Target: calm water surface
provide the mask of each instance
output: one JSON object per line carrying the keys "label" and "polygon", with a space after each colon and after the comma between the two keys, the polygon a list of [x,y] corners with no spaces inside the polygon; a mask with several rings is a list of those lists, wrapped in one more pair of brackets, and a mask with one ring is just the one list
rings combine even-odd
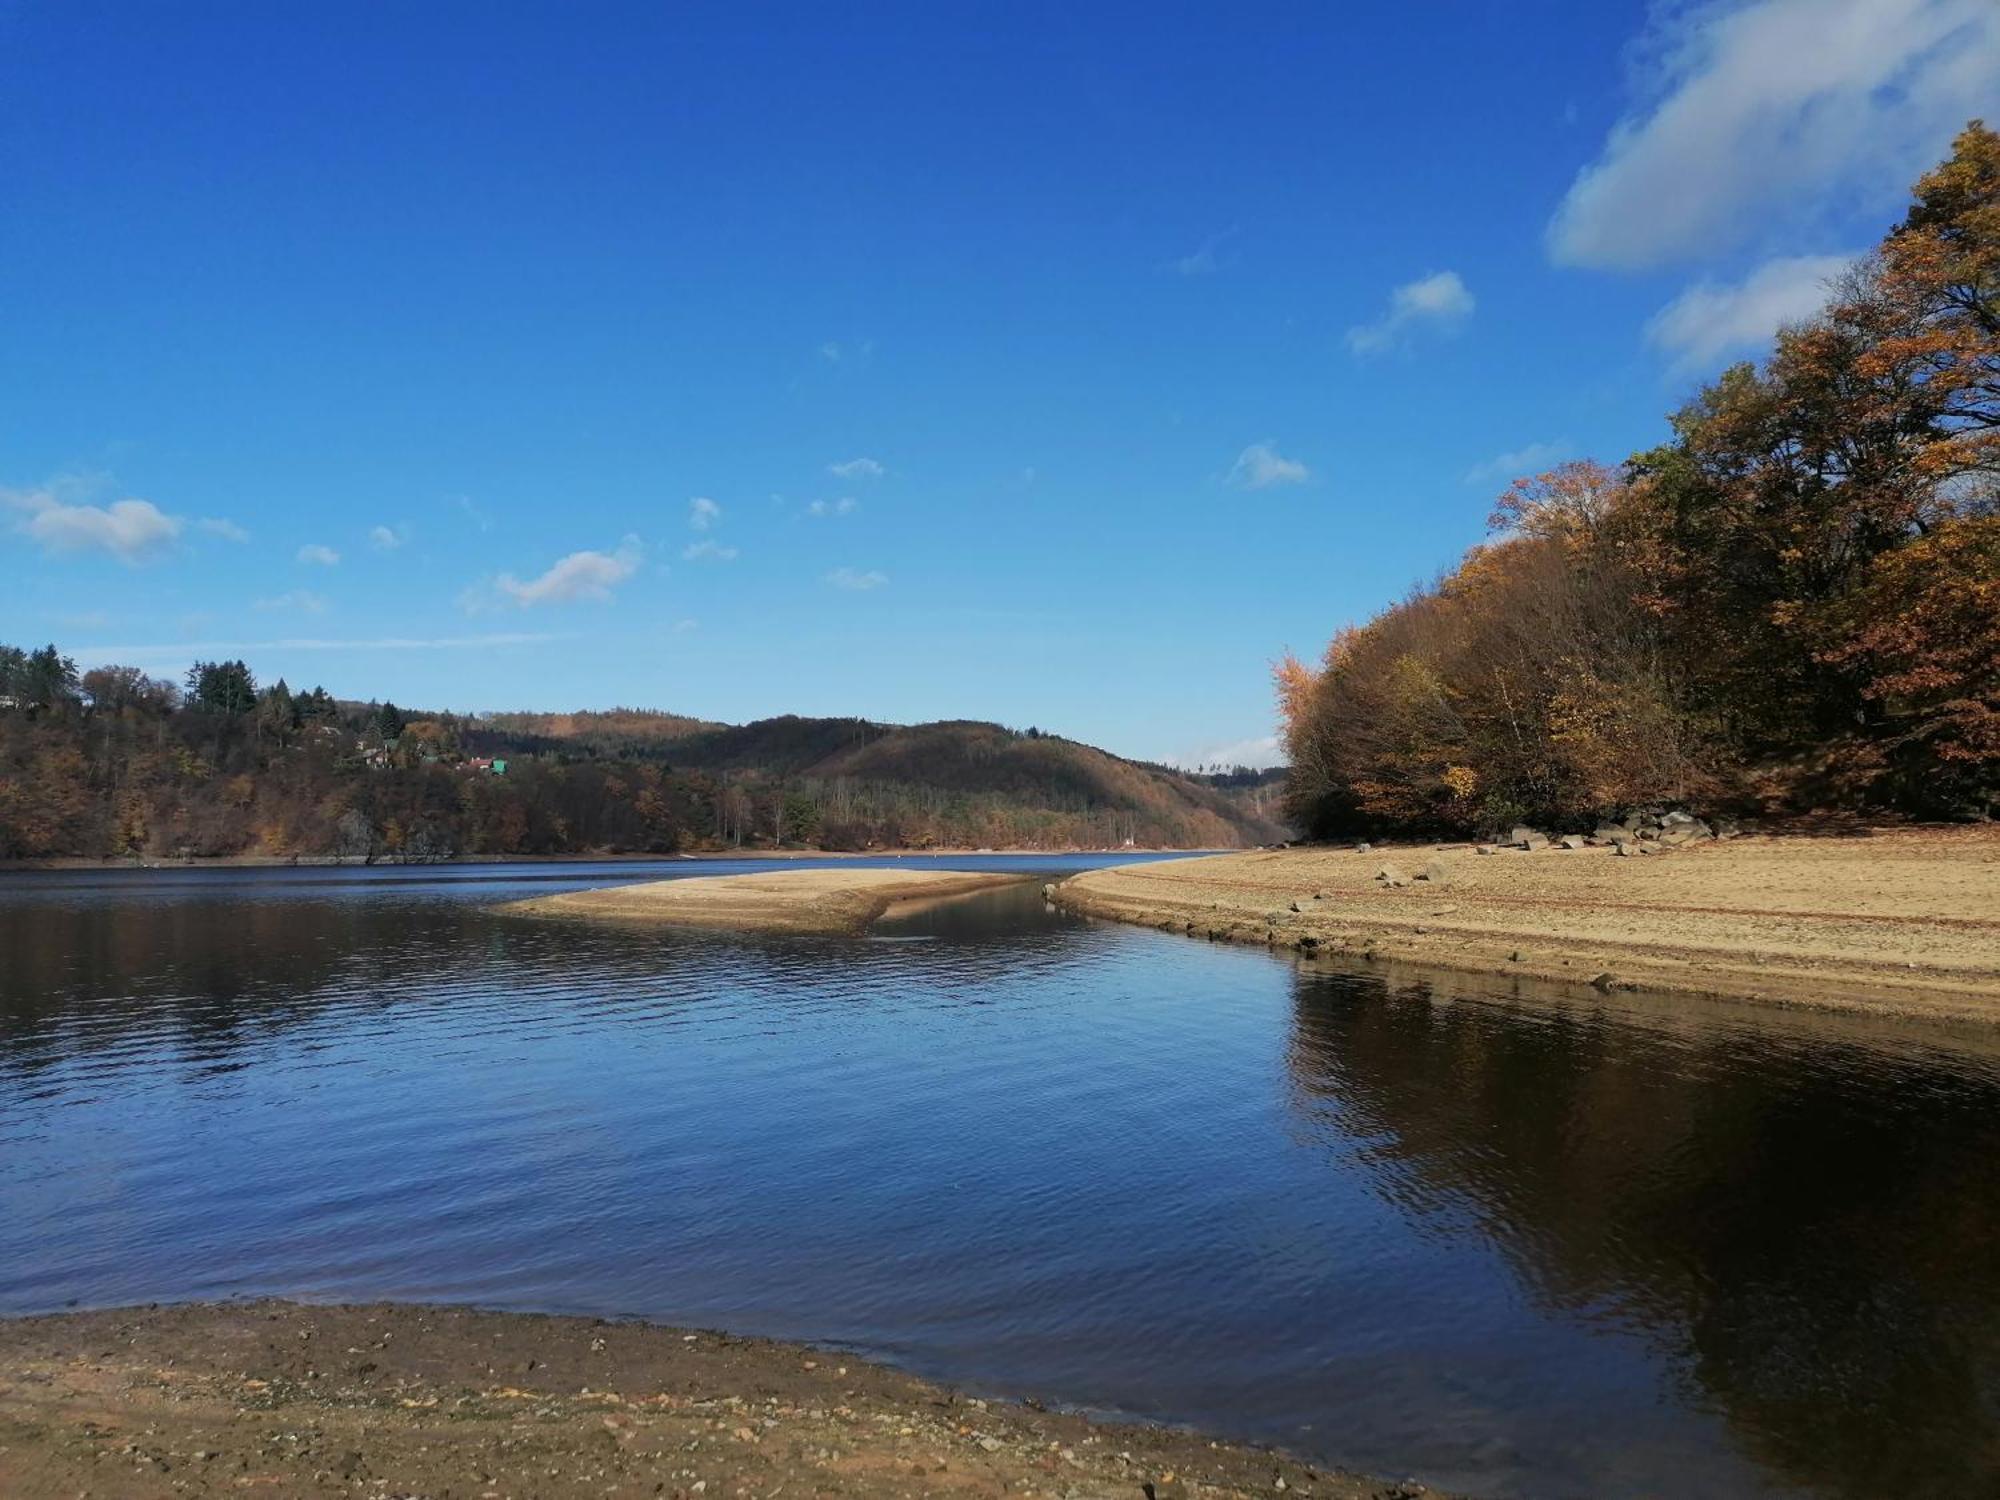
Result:
{"label": "calm water surface", "polygon": [[[1274,1441],[1322,1460],[1496,1496],[1986,1495],[2000,1487],[2000,1047],[1982,1032],[1810,1019],[1733,1007],[1454,995],[1048,912],[1030,886],[941,910],[868,940],[706,938],[525,922],[486,910],[500,899],[729,865],[421,869],[0,876],[0,1312],[247,1294],[440,1300],[667,1320],[846,1345],[998,1393],[1028,1393]],[[1069,869],[1088,861],[956,859],[950,865]]]}

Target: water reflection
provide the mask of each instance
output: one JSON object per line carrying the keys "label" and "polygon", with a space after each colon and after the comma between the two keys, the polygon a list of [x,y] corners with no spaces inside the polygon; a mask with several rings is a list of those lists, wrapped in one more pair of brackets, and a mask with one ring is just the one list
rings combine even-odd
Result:
{"label": "water reflection", "polygon": [[1500,1249],[1536,1300],[1568,1317],[1638,1329],[1670,1356],[1690,1399],[1720,1412],[1741,1444],[1762,1463],[1817,1494],[1992,1493],[2000,1472],[2000,1076],[1989,1040],[1959,1035],[1947,1049],[1901,1028],[1653,1002],[1498,1005],[1441,1000],[1424,984],[1364,997],[1343,977],[1300,974],[1288,1058],[1301,1117],[1330,1151],[1355,1141],[1378,1188],[1431,1234],[1476,1236]]}
{"label": "water reflection", "polygon": [[655,1318],[854,1345],[944,1378],[1188,1423],[1482,1496],[1979,1494],[1995,1454],[2000,1259],[1990,1247],[2000,1188],[2000,1044],[1987,1034],[1620,1001],[1515,1001],[1475,984],[1458,996],[1051,912],[1033,885],[919,913],[864,940],[745,940],[515,920],[490,904],[605,872],[533,869],[0,883],[0,1311],[238,1294],[433,1300]]}

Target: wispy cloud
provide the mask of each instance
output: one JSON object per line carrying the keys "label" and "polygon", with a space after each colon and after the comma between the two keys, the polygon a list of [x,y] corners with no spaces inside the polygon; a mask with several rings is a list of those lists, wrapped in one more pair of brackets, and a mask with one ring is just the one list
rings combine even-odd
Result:
{"label": "wispy cloud", "polygon": [[812,500],[806,507],[806,514],[815,517],[842,516],[850,514],[859,509],[859,501],[853,497],[841,497],[833,500],[821,499]]}
{"label": "wispy cloud", "polygon": [[254,608],[264,611],[289,610],[312,614],[324,613],[328,607],[326,599],[319,594],[306,590],[292,590],[282,594],[254,601]]}
{"label": "wispy cloud", "polygon": [[230,519],[206,517],[196,521],[197,529],[204,533],[235,543],[247,543],[250,539],[250,532]]}
{"label": "wispy cloud", "polygon": [[1376,320],[1350,328],[1346,335],[1347,346],[1356,355],[1374,354],[1406,346],[1422,334],[1452,334],[1470,318],[1477,303],[1457,271],[1445,270],[1429,274],[1394,288],[1387,310]]}
{"label": "wispy cloud", "polygon": [[1763,347],[1780,327],[1810,318],[1828,301],[1829,285],[1855,263],[1853,254],[1781,258],[1765,263],[1738,283],[1698,282],[1654,315],[1646,327],[1647,342],[1670,357],[1675,373],[1684,374],[1711,368],[1724,357]]}
{"label": "wispy cloud", "polygon": [[1187,754],[1170,757],[1166,763],[1190,770],[1211,766],[1230,767],[1242,766],[1263,769],[1285,764],[1285,755],[1278,735],[1264,735],[1209,745]]}
{"label": "wispy cloud", "polygon": [[1580,172],[1547,228],[1548,251],[1559,264],[1637,270],[1707,257],[1768,238],[1776,227],[1809,234],[1831,209],[1892,211],[1903,185],[1946,150],[1951,135],[1969,117],[2000,108],[2000,8],[1990,0],[1755,0],[1741,3],[1656,8],[1663,18],[1647,37],[1640,73],[1645,102],[1614,126],[1597,159]]}
{"label": "wispy cloud", "polygon": [[692,497],[689,502],[688,522],[691,528],[698,531],[705,531],[712,527],[721,519],[723,512],[722,507],[712,499],[707,497]]}
{"label": "wispy cloud", "polygon": [[875,343],[871,338],[846,342],[831,340],[823,342],[818,349],[819,357],[828,364],[852,363],[866,366],[874,351]]}
{"label": "wispy cloud", "polygon": [[1310,478],[1310,471],[1304,463],[1281,455],[1271,441],[1252,443],[1240,453],[1226,477],[1226,482],[1237,487],[1254,490],[1303,483]]}
{"label": "wispy cloud", "polygon": [[885,585],[889,580],[885,573],[875,570],[861,570],[844,566],[835,569],[825,575],[825,581],[836,588],[852,591],[869,591]]}
{"label": "wispy cloud", "polygon": [[407,525],[376,525],[369,530],[369,543],[375,550],[387,552],[399,549],[408,541],[409,529]]}
{"label": "wispy cloud", "polygon": [[1497,479],[1508,479],[1541,471],[1574,456],[1575,449],[1568,439],[1531,442],[1517,449],[1502,452],[1469,467],[1463,476],[1463,482],[1470,484],[1487,482]]}
{"label": "wispy cloud", "polygon": [[322,544],[315,543],[301,546],[296,553],[297,561],[307,564],[330,567],[338,564],[341,560],[341,555],[335,548]]}
{"label": "wispy cloud", "polygon": [[886,472],[884,465],[874,458],[863,456],[848,460],[827,464],[827,472],[837,477],[847,479],[873,479],[882,477]]}
{"label": "wispy cloud", "polygon": [[479,649],[543,643],[568,638],[564,635],[545,633],[493,633],[446,637],[393,637],[350,639],[314,638],[288,638],[257,640],[199,640],[78,646],[71,653],[79,662],[89,664],[113,662],[132,663],[226,654],[232,656],[281,651],[413,651]]}
{"label": "wispy cloud", "polygon": [[1170,265],[1179,274],[1185,276],[1199,276],[1213,274],[1221,267],[1220,252],[1223,246],[1238,233],[1237,227],[1233,227],[1208,237],[1196,251],[1173,260]]}
{"label": "wispy cloud", "polygon": [[184,529],[184,522],[143,499],[124,498],[103,506],[83,502],[97,481],[83,478],[64,478],[30,490],[0,490],[0,506],[17,513],[15,529],[52,554],[104,553],[132,566],[152,560],[168,550]]}
{"label": "wispy cloud", "polygon": [[[564,556],[535,578],[523,582],[505,572],[493,581],[498,596],[522,608],[582,601],[607,602],[613,597],[614,590],[637,571],[643,556],[643,548],[635,537],[626,537],[615,551],[580,550]],[[476,592],[466,602],[477,605]]]}
{"label": "wispy cloud", "polygon": [[734,560],[740,554],[736,547],[722,544],[710,538],[691,543],[682,549],[681,557],[688,561],[713,561],[722,562]]}

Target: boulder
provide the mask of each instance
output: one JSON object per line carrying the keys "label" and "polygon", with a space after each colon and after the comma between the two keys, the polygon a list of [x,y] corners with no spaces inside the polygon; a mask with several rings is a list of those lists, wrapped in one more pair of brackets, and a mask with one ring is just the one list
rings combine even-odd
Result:
{"label": "boulder", "polygon": [[1599,844],[1619,845],[1630,842],[1634,837],[1633,832],[1620,824],[1604,824],[1595,829],[1592,836]]}
{"label": "boulder", "polygon": [[1497,846],[1490,844],[1480,844],[1476,850],[1477,854],[1482,855],[1493,855],[1499,852]]}
{"label": "boulder", "polygon": [[1586,839],[1579,835],[1565,835],[1559,841],[1560,847],[1565,850],[1579,850],[1586,847]]}
{"label": "boulder", "polygon": [[1374,878],[1387,887],[1400,888],[1410,884],[1410,877],[1395,866],[1386,864],[1378,869]]}
{"label": "boulder", "polygon": [[1447,880],[1447,873],[1443,865],[1435,860],[1427,863],[1418,874],[1416,878],[1434,885],[1443,885]]}

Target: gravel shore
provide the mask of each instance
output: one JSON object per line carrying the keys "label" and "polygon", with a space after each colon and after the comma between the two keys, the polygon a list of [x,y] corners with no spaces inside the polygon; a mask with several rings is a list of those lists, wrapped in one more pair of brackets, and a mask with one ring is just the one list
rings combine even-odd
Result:
{"label": "gravel shore", "polygon": [[0,1322],[0,1494],[11,1500],[137,1500],[171,1496],[400,1497],[455,1500],[860,1496],[1231,1497],[1271,1494],[1385,1500],[1434,1492],[1321,1471],[1275,1453],[1155,1427],[1100,1422],[1031,1405],[973,1398],[851,1356],[795,1345],[643,1324],[402,1305],[328,1307],[265,1302],[110,1310]]}

